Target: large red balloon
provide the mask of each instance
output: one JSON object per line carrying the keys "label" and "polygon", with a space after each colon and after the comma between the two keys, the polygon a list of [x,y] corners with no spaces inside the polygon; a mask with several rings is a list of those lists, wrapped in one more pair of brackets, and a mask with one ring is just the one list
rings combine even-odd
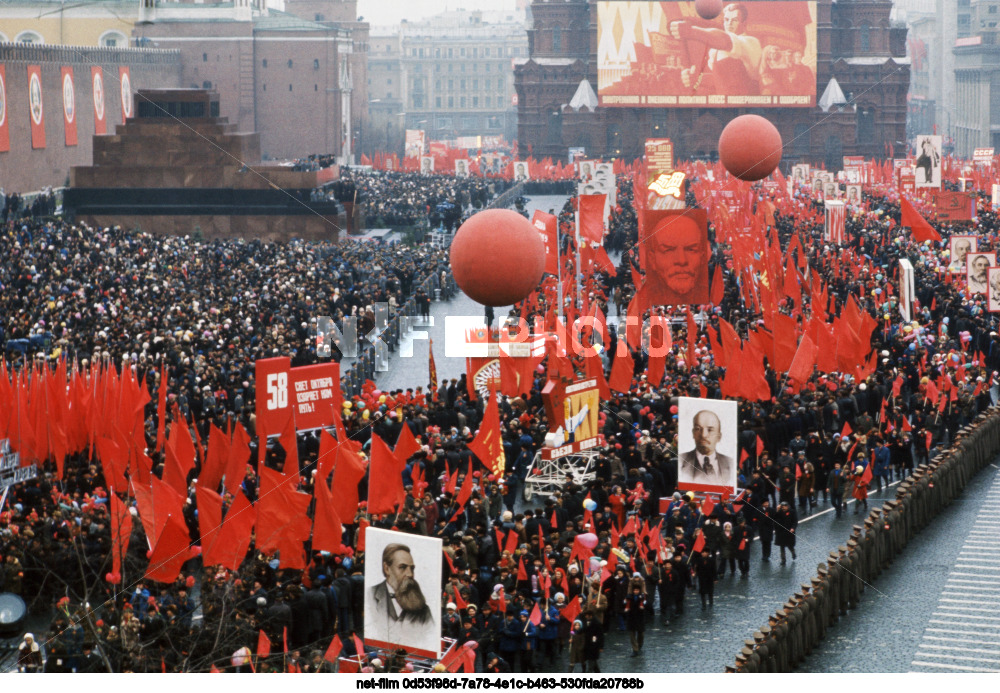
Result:
{"label": "large red balloon", "polygon": [[453,275],[458,286],[474,301],[490,306],[507,306],[522,300],[539,285],[544,269],[545,248],[538,230],[524,217],[512,210],[486,210],[471,217],[459,228],[451,245],[450,256]]}
{"label": "large red balloon", "polygon": [[723,8],[723,0],[695,0],[695,7],[697,14],[702,18],[708,20],[713,19],[721,13]]}
{"label": "large red balloon", "polygon": [[721,133],[718,144],[720,160],[731,175],[746,181],[756,181],[767,177],[780,163],[782,156],[782,139],[776,127],[769,121],[760,115],[741,115],[729,122]]}

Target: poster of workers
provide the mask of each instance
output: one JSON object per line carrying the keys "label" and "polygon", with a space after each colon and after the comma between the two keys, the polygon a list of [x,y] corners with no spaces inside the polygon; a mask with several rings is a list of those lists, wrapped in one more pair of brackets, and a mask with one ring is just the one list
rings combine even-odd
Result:
{"label": "poster of workers", "polygon": [[599,2],[597,17],[598,98],[601,106],[650,107],[810,107],[816,104],[817,28],[817,3],[793,0],[778,2],[759,1],[727,3],[717,17],[706,21],[697,14],[694,2]]}
{"label": "poster of workers", "polygon": [[736,486],[737,476],[738,405],[736,401],[680,397],[678,403],[678,487],[683,490],[723,493],[732,493]]}
{"label": "poster of workers", "polygon": [[441,637],[442,553],[442,539],[368,527],[365,536],[366,557],[364,583],[364,631],[366,644],[389,648],[400,647],[417,654],[435,658],[440,656]]}

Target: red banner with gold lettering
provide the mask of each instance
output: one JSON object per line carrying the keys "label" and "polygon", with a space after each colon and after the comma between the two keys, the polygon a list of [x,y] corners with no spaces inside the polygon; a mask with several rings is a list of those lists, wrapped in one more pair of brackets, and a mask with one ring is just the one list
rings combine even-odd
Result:
{"label": "red banner with gold lettering", "polygon": [[73,71],[72,67],[61,67],[61,77],[64,121],[65,143],[66,146],[76,146],[78,143],[76,118],[75,87],[73,79]]}
{"label": "red banner with gold lettering", "polygon": [[94,113],[95,135],[101,135],[106,134],[107,130],[106,122],[105,95],[103,75],[103,71],[101,67],[92,66],[91,70],[92,84],[92,97],[94,108]]}
{"label": "red banner with gold lettering", "polygon": [[37,149],[45,148],[46,144],[45,140],[44,111],[41,75],[40,65],[28,65],[27,69],[28,81],[28,95],[29,115],[31,130],[32,148]]}

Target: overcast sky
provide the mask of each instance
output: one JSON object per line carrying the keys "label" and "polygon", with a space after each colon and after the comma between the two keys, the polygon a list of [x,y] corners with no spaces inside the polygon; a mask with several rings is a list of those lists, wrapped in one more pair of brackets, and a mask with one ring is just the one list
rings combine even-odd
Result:
{"label": "overcast sky", "polygon": [[417,20],[448,10],[462,9],[473,10],[509,10],[515,8],[515,0],[358,0],[358,14],[374,26],[385,26],[399,23],[402,19]]}

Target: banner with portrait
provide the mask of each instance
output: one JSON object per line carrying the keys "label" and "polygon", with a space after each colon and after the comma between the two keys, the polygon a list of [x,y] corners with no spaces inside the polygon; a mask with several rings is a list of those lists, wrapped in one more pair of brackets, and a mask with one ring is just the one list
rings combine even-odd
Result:
{"label": "banner with portrait", "polygon": [[776,2],[764,1],[727,3],[717,17],[708,21],[698,15],[694,2],[597,2],[597,48],[598,94],[600,106],[647,107],[811,107],[816,105],[817,77],[817,3],[796,0]]}
{"label": "banner with portrait", "polygon": [[364,620],[365,644],[390,649],[403,648],[413,653],[432,658],[439,658],[441,649],[442,539],[369,527],[365,531]]}
{"label": "banner with portrait", "polygon": [[530,169],[527,161],[516,161],[513,165],[513,173],[515,181],[526,181],[530,180]]}
{"label": "banner with portrait", "polygon": [[913,164],[916,188],[940,188],[942,178],[941,174],[942,158],[942,135],[919,135],[915,143],[916,157]]}
{"label": "banner with portrait", "polygon": [[423,175],[429,175],[433,173],[435,169],[435,161],[433,156],[420,156],[420,173]]}
{"label": "banner with portrait", "polygon": [[850,184],[846,186],[846,202],[854,206],[860,206],[862,202],[862,186],[859,184]]}
{"label": "banner with portrait", "polygon": [[469,176],[469,159],[456,159],[455,162],[455,173],[456,177],[465,178]]}
{"label": "banner with portrait", "polygon": [[949,260],[948,271],[954,274],[965,274],[967,270],[967,258],[970,253],[975,253],[978,248],[978,237],[970,235],[955,235],[950,237],[949,242]]}
{"label": "banner with portrait", "polygon": [[406,129],[405,134],[404,147],[405,157],[410,158],[414,158],[423,155],[425,146],[425,132],[422,130],[416,130]]}
{"label": "banner with portrait", "polygon": [[128,66],[119,66],[119,83],[121,100],[122,118],[123,125],[127,119],[133,117],[133,92],[130,77],[130,70]]}
{"label": "banner with portrait", "polygon": [[644,280],[636,295],[636,304],[640,314],[652,306],[665,305],[677,306],[709,304],[709,250],[706,210],[693,208],[681,210],[646,210],[644,214],[644,235],[639,244],[641,263],[645,273]]}
{"label": "banner with portrait", "polygon": [[993,267],[988,270],[988,278],[989,290],[987,293],[987,303],[988,311],[995,313],[1000,312],[1000,267]]}
{"label": "banner with portrait", "polygon": [[996,252],[977,252],[968,254],[967,259],[967,271],[966,275],[968,294],[986,294],[988,287],[988,272],[991,267],[997,266]]}
{"label": "banner with portrait", "polygon": [[737,482],[738,460],[738,402],[731,400],[716,400],[680,397],[678,401],[678,469],[678,489],[714,493],[733,493]]}

